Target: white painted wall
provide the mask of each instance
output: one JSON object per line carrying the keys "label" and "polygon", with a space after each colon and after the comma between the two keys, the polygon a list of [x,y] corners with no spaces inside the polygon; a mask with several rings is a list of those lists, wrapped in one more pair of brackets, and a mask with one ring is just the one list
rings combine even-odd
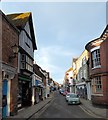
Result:
{"label": "white painted wall", "polygon": [[27,22],[25,28],[24,29],[26,30],[30,37],[31,37],[30,29],[29,24],[29,22]]}
{"label": "white painted wall", "polygon": [[[19,36],[19,46],[21,46],[33,59],[34,57],[34,55],[32,42],[27,36],[25,32],[22,30]],[[29,33],[30,35],[30,31],[29,24],[27,23],[24,29],[28,32],[26,33]],[[30,47],[30,48],[25,44],[27,43]],[[30,36],[31,38],[31,35]]]}
{"label": "white painted wall", "polygon": [[87,83],[87,99],[90,100],[91,100],[91,88],[90,83]]}

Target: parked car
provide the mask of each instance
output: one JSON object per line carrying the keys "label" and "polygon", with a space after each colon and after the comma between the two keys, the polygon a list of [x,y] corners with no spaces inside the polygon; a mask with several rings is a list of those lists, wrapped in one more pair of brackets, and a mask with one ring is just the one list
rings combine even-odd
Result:
{"label": "parked car", "polygon": [[59,92],[61,94],[63,94],[64,90],[62,89],[60,89]]}
{"label": "parked car", "polygon": [[68,104],[80,104],[81,103],[80,100],[79,96],[77,94],[73,93],[68,93],[66,96],[66,100]]}
{"label": "parked car", "polygon": [[66,103],[67,102],[70,95],[71,94],[73,93],[67,93],[65,99],[66,99]]}
{"label": "parked car", "polygon": [[63,89],[59,89],[59,93],[61,94],[61,90]]}
{"label": "parked car", "polygon": [[69,92],[65,91],[63,92],[63,96],[66,96],[68,93]]}

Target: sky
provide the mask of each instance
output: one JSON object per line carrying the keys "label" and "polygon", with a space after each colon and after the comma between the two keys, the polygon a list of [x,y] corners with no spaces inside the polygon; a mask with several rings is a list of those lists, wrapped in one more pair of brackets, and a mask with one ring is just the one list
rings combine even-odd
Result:
{"label": "sky", "polygon": [[32,12],[33,24],[34,26],[37,49],[34,54],[34,58],[37,64],[42,67],[42,69],[46,70],[46,71],[50,72],[50,77],[54,80],[59,83],[63,83],[65,73],[71,66],[72,68],[72,58],[79,57],[84,50],[85,49],[85,45],[90,41],[96,38],[100,37],[106,25],[106,3],[104,2],[2,2],[1,5],[1,9],[4,13],[5,14],[20,13],[25,12]]}

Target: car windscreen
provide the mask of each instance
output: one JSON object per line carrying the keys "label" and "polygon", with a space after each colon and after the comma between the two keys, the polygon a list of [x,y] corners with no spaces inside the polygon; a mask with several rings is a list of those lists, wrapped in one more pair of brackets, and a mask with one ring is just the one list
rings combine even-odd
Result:
{"label": "car windscreen", "polygon": [[79,97],[75,94],[70,94],[70,97],[77,98]]}

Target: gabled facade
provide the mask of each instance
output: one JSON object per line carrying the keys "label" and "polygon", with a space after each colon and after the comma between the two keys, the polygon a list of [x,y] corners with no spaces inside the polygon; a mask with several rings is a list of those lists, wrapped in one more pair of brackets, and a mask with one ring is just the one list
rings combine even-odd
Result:
{"label": "gabled facade", "polygon": [[20,32],[19,37],[19,45],[18,62],[18,94],[19,92],[18,97],[18,108],[25,107],[23,106],[31,105],[32,101],[32,80],[33,68],[34,54],[34,50],[38,49],[37,48],[36,45],[34,32],[32,18],[32,14],[29,12],[25,13],[21,13],[11,14],[7,15],[8,19],[18,28]]}
{"label": "gabled facade", "polygon": [[84,50],[80,56],[78,58],[76,62],[77,70],[77,75],[76,88],[76,92],[82,97],[90,100],[91,98],[91,94],[90,83],[88,77],[88,66],[87,62],[88,62],[89,55],[87,50]]}
{"label": "gabled facade", "polygon": [[74,85],[73,80],[73,68],[72,67],[68,69],[65,74],[66,78],[66,82],[67,80],[66,84],[68,85],[66,85],[69,90],[67,91],[71,92],[75,92],[73,85]]}
{"label": "gabled facade", "polygon": [[94,104],[99,104],[108,105],[108,66],[107,62],[108,56],[108,25],[107,25],[104,31],[100,37],[88,43],[86,43],[88,44],[84,47],[88,50],[90,58],[89,56],[89,79],[91,80],[92,94],[91,99]]}

